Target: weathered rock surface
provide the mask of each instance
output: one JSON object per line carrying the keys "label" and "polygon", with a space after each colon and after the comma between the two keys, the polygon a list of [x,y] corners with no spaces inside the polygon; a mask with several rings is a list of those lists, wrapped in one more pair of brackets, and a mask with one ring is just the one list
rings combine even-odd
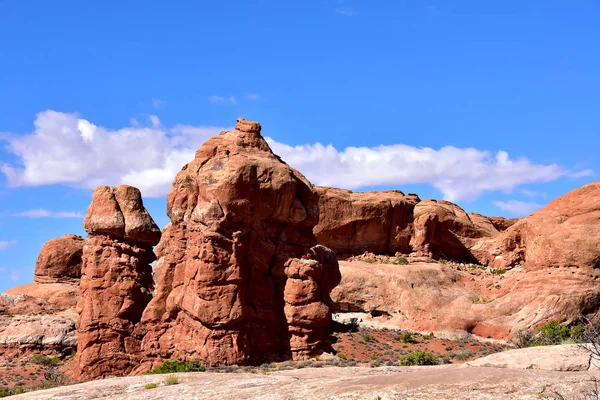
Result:
{"label": "weathered rock surface", "polygon": [[[361,367],[343,368],[338,367],[316,368],[274,372],[267,374],[233,373],[198,373],[176,374],[181,383],[169,386],[164,384],[164,376],[154,375],[108,379],[24,394],[18,397],[27,400],[74,400],[107,399],[137,400],[150,399],[208,399],[217,398],[225,400],[250,399],[272,400],[287,399],[323,399],[350,400],[382,398],[388,400],[456,399],[461,400],[491,399],[532,400],[543,398],[554,398],[554,392],[558,392],[567,399],[581,398],[584,392],[592,390],[594,386],[588,371],[566,372],[504,368],[468,367],[453,365],[422,367],[390,367],[368,368]],[[158,385],[157,389],[147,390],[144,386],[153,383]]]}
{"label": "weathered rock surface", "polygon": [[368,252],[377,254],[412,253],[437,259],[442,258],[471,262],[476,261],[470,249],[482,239],[492,239],[516,221],[497,217],[488,218],[478,214],[467,214],[462,208],[448,201],[424,200],[413,194],[405,195],[400,191],[367,192],[355,193],[347,190],[324,187],[317,187],[320,197],[319,201],[320,215],[319,223],[315,228],[315,234],[319,243],[336,251],[339,256],[356,255]]}
{"label": "weathered rock surface", "polygon": [[530,271],[523,268],[516,268],[501,275],[492,274],[489,270],[475,269],[438,263],[412,263],[408,265],[374,264],[357,261],[341,261],[342,282],[332,293],[336,312],[369,312],[388,325],[425,332],[436,331],[465,331],[485,338],[508,339],[515,335],[519,330],[532,329],[552,319],[569,323],[578,321],[580,311],[597,310],[600,305],[598,293],[598,280],[600,271],[578,271],[571,268],[556,268]]}
{"label": "weathered rock surface", "polygon": [[316,186],[319,196],[320,220],[314,231],[319,243],[332,249],[341,255],[347,255],[360,254],[367,251],[379,254],[400,252],[408,253],[412,251],[410,243],[413,232],[413,210],[419,199],[415,196],[406,196],[400,191],[371,192],[353,193],[348,190]]}
{"label": "weathered rock surface", "polygon": [[109,375],[126,374],[137,365],[136,357],[139,353],[139,341],[133,334],[134,328],[141,318],[144,309],[152,297],[153,284],[150,263],[156,259],[151,247],[159,242],[160,231],[145,209],[138,189],[122,185],[116,188],[101,186],[95,190],[83,224],[88,233],[83,252],[83,266],[77,310],[79,314],[78,323],[78,349],[75,372],[76,379],[86,379]]}
{"label": "weathered rock surface", "polygon": [[34,282],[43,283],[50,283],[73,282],[79,279],[81,275],[81,260],[84,243],[83,239],[79,236],[71,234],[67,234],[60,238],[52,239],[45,243],[40,252],[36,264]]}
{"label": "weathered rock surface", "polygon": [[523,263],[528,269],[556,267],[572,267],[576,269],[595,268],[600,268],[600,207],[600,181],[596,181],[574,190],[551,202],[545,207],[533,213],[511,226],[502,234],[493,240],[480,242],[474,249],[474,253],[480,261],[496,268],[509,268]]}
{"label": "weathered rock surface", "polygon": [[[67,283],[45,283],[33,282],[8,289],[5,293],[21,300],[14,302],[14,306],[7,309],[7,312],[20,315],[46,313],[53,312],[70,308],[75,308],[77,301],[79,290],[78,280]],[[38,304],[45,304],[43,311],[39,308]],[[0,312],[2,308],[2,297],[0,297]]]}
{"label": "weathered rock surface", "polygon": [[468,362],[468,366],[520,369],[533,369],[553,371],[585,371],[598,369],[598,361],[589,350],[581,345],[572,344],[570,345],[542,346],[510,350],[503,352],[494,354]]}
{"label": "weathered rock surface", "polygon": [[259,123],[239,119],[235,130],[223,132],[205,142],[196,153],[195,159],[186,165],[176,177],[167,201],[167,212],[172,222],[164,229],[162,239],[157,248],[158,260],[155,268],[156,294],[144,312],[140,334],[144,334],[143,349],[150,364],[165,358],[200,359],[208,365],[258,363],[266,361],[305,357],[328,347],[331,318],[329,291],[340,281],[338,265],[333,252],[317,244],[312,231],[319,218],[318,195],[313,187],[305,178],[274,155],[261,135]]}

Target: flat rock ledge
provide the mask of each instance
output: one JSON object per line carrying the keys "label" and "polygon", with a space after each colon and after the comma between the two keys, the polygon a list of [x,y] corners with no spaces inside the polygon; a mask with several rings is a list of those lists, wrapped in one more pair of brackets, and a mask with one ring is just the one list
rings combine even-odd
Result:
{"label": "flat rock ledge", "polygon": [[[289,370],[263,374],[241,373],[188,373],[176,374],[180,382],[175,385],[165,385],[165,375],[149,375],[101,380],[20,395],[19,399],[54,400],[113,399],[139,400],[148,399],[255,399],[268,400],[321,399],[336,400],[347,399],[358,400],[379,398],[383,400],[400,399],[526,399],[555,398],[554,393],[559,393],[566,398],[578,398],[593,388],[592,377],[600,375],[598,369],[590,368],[590,354],[576,345],[567,345],[513,350],[493,355],[465,364],[422,367],[383,367],[375,368],[359,367],[345,368],[335,367]],[[145,389],[146,385],[153,383],[159,386],[154,389]]]}

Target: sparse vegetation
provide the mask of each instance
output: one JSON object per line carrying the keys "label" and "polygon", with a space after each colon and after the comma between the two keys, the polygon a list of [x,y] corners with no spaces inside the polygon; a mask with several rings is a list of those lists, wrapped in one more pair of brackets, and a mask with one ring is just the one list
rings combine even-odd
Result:
{"label": "sparse vegetation", "polygon": [[472,303],[475,304],[487,304],[491,303],[494,299],[483,297],[476,297],[472,299]]}
{"label": "sparse vegetation", "polygon": [[407,330],[402,332],[401,337],[402,342],[407,343],[416,343],[417,341],[414,333],[410,331]]}
{"label": "sparse vegetation", "polygon": [[428,333],[430,334],[426,334],[422,336],[424,340],[430,340],[435,338],[434,334],[433,333],[433,332]]}
{"label": "sparse vegetation", "polygon": [[538,346],[563,344],[564,343],[580,343],[584,340],[585,330],[584,326],[580,324],[570,327],[566,325],[561,325],[557,320],[550,320],[535,332],[529,331],[519,331],[516,336],[515,344],[520,348]]}
{"label": "sparse vegetation", "polygon": [[345,354],[340,352],[337,355],[338,358],[344,360],[348,359],[347,358]]}
{"label": "sparse vegetation", "polygon": [[436,365],[440,364],[440,360],[438,356],[432,353],[424,351],[417,351],[404,356],[400,357],[400,364],[403,366],[417,366],[432,365]]}
{"label": "sparse vegetation", "polygon": [[39,354],[33,356],[30,360],[31,363],[41,365],[47,367],[55,367],[60,363],[60,359],[56,356],[51,357]]}
{"label": "sparse vegetation", "polygon": [[165,380],[165,384],[169,386],[179,384],[180,382],[178,377],[174,375],[169,375]]}
{"label": "sparse vegetation", "polygon": [[408,265],[409,263],[408,259],[405,257],[397,257],[393,260],[393,264],[398,265]]}
{"label": "sparse vegetation", "polygon": [[506,270],[504,269],[490,269],[490,273],[494,275],[502,275],[506,273]]}
{"label": "sparse vegetation", "polygon": [[167,374],[181,372],[206,372],[206,367],[198,360],[191,361],[166,361],[159,366],[147,372],[149,374]]}
{"label": "sparse vegetation", "polygon": [[147,391],[148,390],[154,389],[158,387],[158,384],[154,383],[149,383],[144,386],[144,387]]}

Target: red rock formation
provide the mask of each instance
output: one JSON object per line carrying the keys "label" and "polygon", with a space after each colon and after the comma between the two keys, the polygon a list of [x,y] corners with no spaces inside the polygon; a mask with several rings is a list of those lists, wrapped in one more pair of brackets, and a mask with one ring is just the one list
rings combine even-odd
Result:
{"label": "red rock formation", "polygon": [[81,260],[84,243],[84,241],[80,236],[69,234],[60,238],[52,239],[45,243],[40,252],[36,264],[34,281],[41,283],[54,283],[75,282],[81,277]]}
{"label": "red rock formation", "polygon": [[419,199],[413,195],[405,196],[401,191],[393,191],[354,193],[346,190],[326,187],[316,187],[319,194],[320,220],[314,231],[319,243],[332,249],[340,255],[350,255],[361,254],[367,251],[379,254],[400,252],[405,253],[411,252],[410,241],[413,234],[412,224],[413,220],[413,210]]}
{"label": "red rock formation", "polygon": [[[265,140],[260,136],[260,124],[239,119],[235,131],[222,133],[208,140],[196,153],[195,159],[186,165],[176,177],[167,201],[167,212],[172,222],[164,229],[162,239],[157,248],[158,261],[155,267],[156,295],[145,310],[139,332],[144,335],[143,348],[149,363],[159,363],[163,358],[200,359],[208,365],[256,363],[309,356],[328,346],[331,317],[329,292],[340,280],[338,265],[332,252],[322,247],[315,247],[316,239],[312,231],[319,218],[318,193],[305,178],[274,155]],[[149,367],[143,364],[139,370]]]}
{"label": "red rock formation", "polygon": [[320,220],[314,231],[319,243],[334,250],[341,256],[362,254],[366,251],[377,254],[414,253],[420,255],[471,262],[476,261],[470,250],[480,239],[496,237],[499,233],[496,225],[503,228],[512,222],[496,216],[493,221],[478,214],[468,214],[460,207],[447,201],[422,200],[413,194],[405,195],[399,191],[353,193],[347,190],[324,187],[317,187],[320,197]]}
{"label": "red rock formation", "polygon": [[83,266],[77,310],[79,314],[78,325],[78,349],[75,376],[78,380],[126,374],[137,366],[136,357],[139,353],[139,341],[132,333],[152,295],[153,284],[150,263],[156,259],[151,247],[160,240],[160,231],[143,206],[139,189],[123,185],[116,188],[104,186],[96,187],[84,221],[84,227],[88,234],[83,252]]}
{"label": "red rock formation", "polygon": [[489,238],[497,236],[499,233],[491,222],[483,216],[468,214],[460,207],[450,202],[442,200],[438,201],[430,199],[419,202],[414,209],[414,234],[411,240],[412,251],[429,255],[436,259],[440,258],[469,262],[476,261],[470,251],[480,238]]}
{"label": "red rock formation", "polygon": [[495,239],[479,243],[474,252],[481,262],[497,268],[510,268],[523,263],[528,269],[554,267],[600,268],[600,250],[598,246],[600,242],[600,181],[596,181],[574,190],[551,202],[545,207],[520,220]]}

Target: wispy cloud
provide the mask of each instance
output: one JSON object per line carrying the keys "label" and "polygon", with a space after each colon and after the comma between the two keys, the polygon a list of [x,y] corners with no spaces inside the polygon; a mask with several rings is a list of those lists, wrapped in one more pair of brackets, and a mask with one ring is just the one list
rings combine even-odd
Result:
{"label": "wispy cloud", "polygon": [[213,95],[208,98],[209,102],[220,105],[233,105],[237,104],[237,100],[235,96],[230,96],[226,97]]}
{"label": "wispy cloud", "polygon": [[358,13],[354,8],[350,7],[340,7],[335,10],[337,14],[348,17],[351,17],[357,15]]}
{"label": "wispy cloud", "polygon": [[256,93],[248,93],[247,95],[246,93],[246,98],[250,100],[259,100],[260,98],[260,94]]}
{"label": "wispy cloud", "polygon": [[594,173],[593,172],[591,169],[588,169],[584,170],[571,174],[571,177],[576,178],[578,178],[590,176]]}
{"label": "wispy cloud", "polygon": [[11,241],[0,241],[0,251],[5,249],[17,243],[13,240]]}
{"label": "wispy cloud", "polygon": [[167,103],[167,102],[157,98],[153,98],[152,100],[152,104],[155,109],[161,109],[165,107]]}
{"label": "wispy cloud", "polygon": [[507,212],[515,216],[524,216],[529,214],[534,211],[541,208],[542,206],[541,204],[533,202],[526,202],[515,200],[510,200],[505,202],[503,201],[496,201],[492,203],[503,211]]}
{"label": "wispy cloud", "polygon": [[40,208],[17,213],[13,214],[13,216],[21,217],[34,218],[34,219],[41,218],[83,218],[83,214],[80,212],[67,211],[63,211],[55,212]]}
{"label": "wispy cloud", "polygon": [[[6,176],[11,186],[35,186],[51,184],[64,184],[77,187],[92,188],[100,184],[115,185],[123,183],[139,187],[145,196],[152,197],[164,196],[170,190],[173,179],[182,166],[194,158],[195,150],[207,139],[226,129],[226,127],[178,125],[170,128],[162,125],[158,120],[150,126],[130,126],[115,130],[105,129],[75,115],[48,110],[37,115],[34,133],[8,138],[8,149],[17,159],[14,164],[0,164],[0,169]],[[428,184],[441,191],[444,198],[451,201],[472,200],[487,192],[510,191],[522,185],[538,182],[547,182],[580,173],[555,164],[539,164],[524,158],[512,158],[504,151],[492,152],[479,149],[447,146],[436,149],[422,148],[400,144],[370,147],[349,147],[341,149],[319,143],[292,146],[266,138],[274,152],[316,184],[354,189],[373,186],[403,187],[401,185]],[[27,217],[81,218],[82,214],[75,212],[53,212],[43,209],[23,212]]]}
{"label": "wispy cloud", "polygon": [[546,198],[548,193],[540,191],[523,189],[519,192],[529,198]]}

